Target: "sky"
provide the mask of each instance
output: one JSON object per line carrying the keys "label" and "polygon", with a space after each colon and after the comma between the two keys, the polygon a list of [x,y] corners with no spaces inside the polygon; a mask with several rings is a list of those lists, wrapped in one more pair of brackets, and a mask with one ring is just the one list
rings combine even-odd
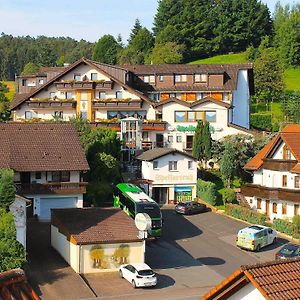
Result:
{"label": "sky", "polygon": [[[151,30],[155,13],[157,8],[157,0],[90,0],[86,1],[78,0],[73,1],[69,0],[0,0],[0,31],[15,36],[24,36],[28,35],[36,37],[40,35],[51,36],[68,36],[77,40],[84,39],[91,42],[96,41],[105,34],[110,34],[116,37],[120,33],[125,43],[127,39],[136,19],[140,20],[141,24]],[[273,13],[275,4],[278,0],[263,0],[262,2],[267,4],[272,14]],[[299,0],[280,0],[282,5],[299,3]]]}

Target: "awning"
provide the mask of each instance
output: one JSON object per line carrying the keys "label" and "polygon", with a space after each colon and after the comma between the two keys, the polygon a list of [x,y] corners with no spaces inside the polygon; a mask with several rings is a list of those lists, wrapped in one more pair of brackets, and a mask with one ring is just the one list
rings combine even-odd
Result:
{"label": "awning", "polygon": [[191,192],[192,191],[192,187],[175,187],[175,192]]}

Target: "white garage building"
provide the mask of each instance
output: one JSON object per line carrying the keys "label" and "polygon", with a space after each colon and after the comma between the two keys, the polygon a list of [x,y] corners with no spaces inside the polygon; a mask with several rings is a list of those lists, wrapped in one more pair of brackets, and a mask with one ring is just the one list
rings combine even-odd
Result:
{"label": "white garage building", "polygon": [[71,209],[56,209],[52,210],[51,226],[51,244],[77,273],[93,273],[113,271],[117,270],[121,264],[128,263],[144,263],[145,241],[138,238],[138,230],[135,226],[134,221],[121,210],[118,208],[85,208],[79,209],[73,208]]}
{"label": "white garage building", "polygon": [[51,214],[50,213],[51,208],[60,208],[83,207],[83,194],[86,190],[86,182],[82,182],[82,173],[88,171],[89,167],[75,127],[71,124],[41,123],[37,124],[29,123],[11,123],[7,124],[0,124],[0,162],[0,168],[9,168],[14,170],[15,176],[15,182],[18,194],[24,196],[33,202],[31,208],[28,212],[28,217],[37,216],[40,221],[50,221]]}

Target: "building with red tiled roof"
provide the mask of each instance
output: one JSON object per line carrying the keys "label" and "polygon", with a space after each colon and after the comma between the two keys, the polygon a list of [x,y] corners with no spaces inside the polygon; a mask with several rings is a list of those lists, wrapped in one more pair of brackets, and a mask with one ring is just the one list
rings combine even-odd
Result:
{"label": "building with red tiled roof", "polygon": [[300,203],[300,124],[296,125],[288,125],[280,132],[253,158],[245,165],[245,169],[253,172],[253,184],[247,184],[241,187],[241,191],[251,207],[263,213],[266,213],[271,219],[278,218],[291,218],[295,215],[300,215],[299,207]]}
{"label": "building with red tiled roof", "polygon": [[56,209],[52,210],[51,225],[51,244],[70,265],[77,273],[93,273],[107,271],[117,270],[121,264],[128,263],[140,263],[144,262],[144,253],[145,241],[138,238],[138,230],[135,225],[134,220],[130,218],[121,210],[117,208],[72,208],[70,209]]}
{"label": "building with red tiled roof", "polygon": [[[249,103],[250,96],[253,90],[252,64],[209,65],[181,65],[177,64],[121,66],[116,66],[99,63],[85,58],[82,58],[65,68],[42,68],[36,76],[25,76],[17,77],[18,91],[11,105],[14,121],[24,121],[30,119],[38,119],[49,120],[55,118],[68,120],[72,117],[79,116],[101,126],[110,127],[121,132],[121,119],[132,117],[143,120],[140,135],[142,148],[147,149],[155,147],[168,147],[180,150],[190,150],[198,119],[210,122],[213,139],[217,140],[229,134],[249,132]],[[128,146],[133,150],[132,141],[128,141]],[[121,137],[125,136],[120,132]]]}
{"label": "building with red tiled roof", "polygon": [[32,288],[28,282],[25,275],[24,271],[21,269],[15,269],[0,273],[0,300],[40,300],[40,298]]}
{"label": "building with red tiled roof", "polygon": [[33,201],[31,214],[37,216],[41,220],[50,220],[50,208],[77,207],[83,207],[83,193],[85,193],[86,183],[82,182],[82,178],[81,174],[89,170],[89,167],[77,131],[74,126],[70,124],[48,123],[2,123],[0,126],[0,168],[9,168],[14,171],[17,193]]}
{"label": "building with red tiled roof", "polygon": [[243,266],[225,279],[218,285],[203,296],[200,300],[237,300],[241,299],[250,300],[295,300],[300,298],[300,259],[293,259],[274,261],[253,265]]}

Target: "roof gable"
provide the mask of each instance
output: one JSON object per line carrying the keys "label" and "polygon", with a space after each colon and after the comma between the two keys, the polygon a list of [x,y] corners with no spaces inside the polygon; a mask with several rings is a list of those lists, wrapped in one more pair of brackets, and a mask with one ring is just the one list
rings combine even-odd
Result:
{"label": "roof gable", "polygon": [[194,160],[196,160],[193,156],[185,152],[177,150],[178,149],[172,148],[155,148],[144,152],[135,158],[138,160],[145,161],[152,161],[161,157],[171,154],[177,153],[181,155],[185,156]]}
{"label": "roof gable", "polygon": [[70,124],[41,123],[37,124],[27,123],[4,123],[0,125],[0,168],[10,168],[19,172],[42,171],[85,171],[89,170],[84,151],[81,145],[78,134],[74,126]]}

